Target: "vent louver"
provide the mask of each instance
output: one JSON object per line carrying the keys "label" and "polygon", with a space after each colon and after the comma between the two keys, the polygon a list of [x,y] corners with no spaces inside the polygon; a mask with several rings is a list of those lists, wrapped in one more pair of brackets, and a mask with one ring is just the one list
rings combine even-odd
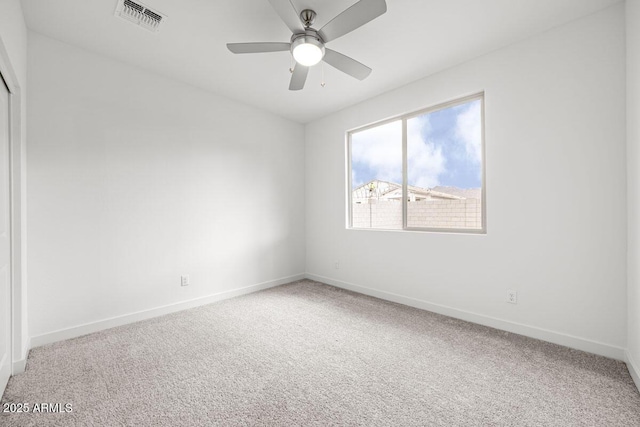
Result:
{"label": "vent louver", "polygon": [[165,22],[167,18],[165,15],[155,10],[150,9],[142,3],[136,1],[126,0],[118,0],[117,9],[116,7],[115,15],[146,29],[152,32],[156,32],[159,31],[161,24]]}

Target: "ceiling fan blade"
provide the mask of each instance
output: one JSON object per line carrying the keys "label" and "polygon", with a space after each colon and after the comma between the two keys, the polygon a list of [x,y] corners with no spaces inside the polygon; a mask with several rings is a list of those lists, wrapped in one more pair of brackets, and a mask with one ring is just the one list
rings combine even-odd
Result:
{"label": "ceiling fan blade", "polygon": [[360,80],[364,80],[372,71],[372,69],[349,57],[330,49],[325,48],[325,53],[323,60],[330,65],[339,70]]}
{"label": "ceiling fan blade", "polygon": [[228,43],[227,48],[232,52],[236,54],[255,53],[277,52],[280,51],[290,51],[290,43],[266,42],[256,42],[254,43]]}
{"label": "ceiling fan blade", "polygon": [[291,79],[290,83],[289,90],[299,90],[303,89],[305,84],[309,68],[296,63]]}
{"label": "ceiling fan blade", "polygon": [[333,19],[320,29],[319,33],[325,43],[336,39],[356,29],[383,14],[387,11],[386,0],[361,0],[352,6],[344,11]]}
{"label": "ceiling fan blade", "polygon": [[298,13],[292,4],[290,0],[269,0],[270,3],[282,20],[293,33],[299,33],[304,32],[304,27],[301,21]]}

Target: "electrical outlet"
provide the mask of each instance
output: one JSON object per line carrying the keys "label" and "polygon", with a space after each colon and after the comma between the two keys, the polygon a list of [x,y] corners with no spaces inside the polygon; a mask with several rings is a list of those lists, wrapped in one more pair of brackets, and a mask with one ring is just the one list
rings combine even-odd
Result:
{"label": "electrical outlet", "polygon": [[181,286],[189,286],[190,282],[189,280],[189,276],[187,275],[182,275],[181,278]]}
{"label": "electrical outlet", "polygon": [[513,290],[507,290],[507,302],[513,304],[517,304],[517,291]]}
{"label": "electrical outlet", "polygon": [[337,269],[340,269],[340,264],[339,262],[335,262],[334,266],[336,270]]}

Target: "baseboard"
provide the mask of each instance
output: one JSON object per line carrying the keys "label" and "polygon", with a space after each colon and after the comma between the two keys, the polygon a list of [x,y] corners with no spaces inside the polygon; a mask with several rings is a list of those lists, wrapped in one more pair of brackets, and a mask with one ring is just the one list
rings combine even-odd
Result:
{"label": "baseboard", "polygon": [[9,377],[5,378],[0,378],[0,401],[3,396],[5,390],[8,383]]}
{"label": "baseboard", "polygon": [[237,289],[221,292],[203,297],[176,303],[106,319],[69,328],[59,330],[36,336],[30,337],[31,348],[69,339],[115,327],[124,325],[196,307],[262,290],[303,279],[305,277],[304,273],[291,276],[285,277]]}
{"label": "baseboard", "polygon": [[5,354],[0,362],[0,399],[3,395],[10,376],[10,374],[4,374],[6,367],[5,369],[5,364],[10,364],[10,360],[8,360],[10,356],[9,354]]}
{"label": "baseboard", "polygon": [[636,364],[629,351],[627,349],[626,354],[626,361],[627,367],[632,378],[640,393],[640,368],[639,370],[640,365]]}
{"label": "baseboard", "polygon": [[14,361],[12,365],[12,376],[20,374],[24,372],[26,368],[27,359],[26,355],[23,359],[16,361]]}
{"label": "baseboard", "polygon": [[374,289],[318,275],[307,273],[306,278],[363,294],[417,308],[475,323],[549,342],[622,361],[624,361],[626,357],[624,348],[553,331],[463,310],[389,292]]}
{"label": "baseboard", "polygon": [[31,340],[32,339],[28,338],[25,347],[22,352],[23,359],[13,362],[12,367],[12,375],[16,375],[25,372],[29,351],[31,348]]}

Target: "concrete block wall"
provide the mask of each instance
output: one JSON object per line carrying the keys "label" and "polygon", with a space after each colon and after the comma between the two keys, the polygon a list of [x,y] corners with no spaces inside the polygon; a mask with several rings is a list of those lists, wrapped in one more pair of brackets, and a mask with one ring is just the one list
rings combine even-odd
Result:
{"label": "concrete block wall", "polygon": [[482,228],[481,208],[481,201],[477,199],[464,199],[460,200],[427,200],[408,203],[407,227],[449,228],[478,229]]}
{"label": "concrete block wall", "polygon": [[353,204],[353,228],[402,229],[403,222],[402,219],[402,203],[399,201],[377,201],[376,203],[362,204]]}
{"label": "concrete block wall", "polygon": [[[480,229],[482,226],[482,210],[481,201],[477,199],[462,199],[460,200],[425,200],[408,203],[407,222],[408,227],[427,228]],[[353,217],[353,228],[362,228],[402,229],[402,204],[398,201],[376,201],[375,203],[365,204],[354,204],[352,209]]]}

